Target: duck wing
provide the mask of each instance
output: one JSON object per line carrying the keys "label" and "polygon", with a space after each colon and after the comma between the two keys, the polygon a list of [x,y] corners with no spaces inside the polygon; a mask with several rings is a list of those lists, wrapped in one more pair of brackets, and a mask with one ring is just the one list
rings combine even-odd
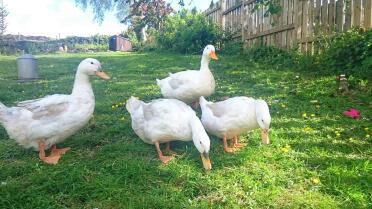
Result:
{"label": "duck wing", "polygon": [[194,82],[198,75],[199,71],[191,70],[186,70],[188,71],[184,71],[173,74],[172,74],[168,77],[170,78],[168,82],[172,89],[176,89],[186,84],[191,84]]}
{"label": "duck wing", "polygon": [[227,100],[215,103],[211,103],[206,105],[212,112],[214,116],[219,117],[239,117],[242,113],[243,110],[247,108],[245,107],[251,104],[254,104],[254,99],[245,97],[233,97],[235,98],[227,99]]}
{"label": "duck wing", "polygon": [[69,95],[55,94],[38,99],[32,100],[23,101],[18,103],[17,106],[28,110],[33,113],[33,114],[32,118],[36,120],[57,117],[68,110],[68,109],[71,104],[71,96]]}
{"label": "duck wing", "polygon": [[211,103],[213,104],[208,104],[206,105],[211,111],[215,117],[221,117],[229,113],[231,113],[231,109],[230,107],[220,103]]}

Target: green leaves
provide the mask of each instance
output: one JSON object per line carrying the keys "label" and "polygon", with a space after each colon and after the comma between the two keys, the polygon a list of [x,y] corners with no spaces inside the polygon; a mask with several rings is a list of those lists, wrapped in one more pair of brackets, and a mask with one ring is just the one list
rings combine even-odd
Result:
{"label": "green leaves", "polygon": [[159,30],[156,36],[157,43],[160,48],[183,53],[198,53],[208,44],[214,44],[222,39],[222,33],[218,26],[208,20],[203,14],[199,13],[193,13],[187,10],[182,10],[176,14],[172,16],[168,16],[165,21],[163,25]]}

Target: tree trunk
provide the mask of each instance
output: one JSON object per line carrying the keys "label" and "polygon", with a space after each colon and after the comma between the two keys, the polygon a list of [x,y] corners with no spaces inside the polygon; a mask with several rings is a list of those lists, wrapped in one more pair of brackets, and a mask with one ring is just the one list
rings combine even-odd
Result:
{"label": "tree trunk", "polygon": [[147,29],[147,25],[141,28],[141,42],[144,43],[147,41],[147,35],[146,31]]}

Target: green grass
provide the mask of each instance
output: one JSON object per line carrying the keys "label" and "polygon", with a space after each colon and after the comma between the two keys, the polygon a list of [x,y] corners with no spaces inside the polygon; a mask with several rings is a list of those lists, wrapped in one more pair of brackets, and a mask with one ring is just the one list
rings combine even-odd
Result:
{"label": "green grass", "polygon": [[[39,56],[39,72],[43,79],[35,82],[19,83],[16,79],[15,57],[0,56],[0,101],[11,107],[18,101],[36,98],[54,93],[70,93],[76,66],[85,57],[96,57],[113,79],[107,82],[94,78],[92,80],[96,97],[96,108],[94,118],[87,127],[65,141],[59,146],[71,146],[72,150],[62,157],[58,165],[52,166],[41,163],[36,152],[24,149],[8,138],[4,129],[0,126],[0,208],[199,208],[372,208],[372,187],[371,137],[372,98],[371,88],[354,87],[352,97],[332,96],[336,89],[335,77],[324,76],[315,69],[311,72],[300,72],[296,70],[253,63],[238,57],[220,56],[219,60],[211,63],[217,83],[216,93],[210,99],[217,100],[224,96],[246,95],[265,99],[269,104],[273,120],[270,133],[271,145],[261,146],[258,130],[239,137],[249,145],[234,154],[224,154],[221,141],[211,136],[211,156],[213,169],[210,173],[203,170],[199,156],[192,143],[175,142],[174,147],[180,156],[165,166],[157,158],[155,148],[142,142],[130,128],[130,116],[121,104],[132,95],[147,101],[161,96],[154,78],[164,78],[168,73],[190,68],[199,68],[200,56],[186,56],[170,54],[148,53],[97,53],[92,54],[64,54]],[[341,115],[349,106],[361,110],[362,119],[354,120]],[[301,117],[305,112],[309,118]]]}

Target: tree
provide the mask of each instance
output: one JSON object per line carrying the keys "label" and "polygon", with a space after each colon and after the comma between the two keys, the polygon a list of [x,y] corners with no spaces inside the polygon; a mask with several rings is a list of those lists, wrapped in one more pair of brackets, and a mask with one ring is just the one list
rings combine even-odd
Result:
{"label": "tree", "polygon": [[7,28],[7,25],[6,18],[8,15],[9,14],[5,7],[6,6],[1,5],[0,8],[0,35],[4,35],[5,32]]}
{"label": "tree", "polygon": [[[165,17],[173,11],[169,3],[167,3],[163,0],[75,0],[76,4],[82,8],[86,9],[88,5],[92,7],[94,14],[94,18],[97,22],[101,23],[104,19],[106,13],[111,11],[115,11],[117,17],[121,23],[135,24],[132,26],[136,28],[141,32],[142,41],[146,41],[146,33],[145,31],[147,27],[152,28],[158,29],[160,26],[162,21],[164,21]],[[183,0],[179,0],[179,4],[182,6],[184,4]]]}

